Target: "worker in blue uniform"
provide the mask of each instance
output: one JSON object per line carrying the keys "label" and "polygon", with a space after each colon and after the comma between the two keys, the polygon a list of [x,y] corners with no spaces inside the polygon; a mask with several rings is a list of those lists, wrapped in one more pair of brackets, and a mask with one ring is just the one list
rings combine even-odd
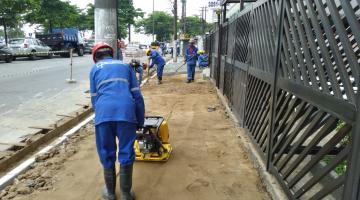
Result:
{"label": "worker in blue uniform", "polygon": [[155,65],[157,65],[157,72],[158,84],[162,84],[162,79],[164,67],[166,63],[164,59],[159,53],[159,52],[153,49],[147,49],[146,51],[146,55],[149,56],[149,60],[151,60],[151,64],[150,64],[149,68],[151,68]]}
{"label": "worker in blue uniform", "polygon": [[135,59],[132,59],[130,63],[129,63],[131,67],[132,67],[136,74],[137,72],[138,76],[138,84],[141,85],[143,74],[143,70],[144,70],[142,65],[141,65],[139,60]]}
{"label": "worker in blue uniform", "polygon": [[199,50],[198,63],[200,69],[202,69],[208,67],[209,63],[208,61],[208,57],[205,53],[204,50]]}
{"label": "worker in blue uniform", "polygon": [[198,50],[196,46],[195,48],[195,40],[190,40],[189,45],[185,52],[185,61],[187,65],[187,83],[190,83],[194,81],[195,75],[195,69],[198,57],[197,52]]}
{"label": "worker in blue uniform", "polygon": [[[104,171],[105,186],[103,192],[103,198],[111,200],[116,199],[115,193],[116,183],[116,173],[115,169],[116,155],[118,149],[118,159],[120,163],[120,188],[122,200],[131,200],[135,198],[131,191],[132,183],[132,179],[133,163],[135,159],[135,154],[133,146],[136,138],[136,129],[143,127],[144,119],[144,101],[134,71],[129,65],[117,60],[113,60],[114,51],[107,43],[99,43],[94,46],[93,53],[94,64],[90,73],[90,84],[91,100],[95,114],[95,130],[97,151]],[[116,138],[118,138],[118,147],[116,144]]]}

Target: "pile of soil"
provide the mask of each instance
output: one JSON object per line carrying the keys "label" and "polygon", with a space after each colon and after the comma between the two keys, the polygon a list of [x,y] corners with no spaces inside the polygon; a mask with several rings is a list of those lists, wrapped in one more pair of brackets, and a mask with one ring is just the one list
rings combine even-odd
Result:
{"label": "pile of soil", "polygon": [[63,168],[65,162],[77,152],[79,148],[77,144],[91,134],[93,134],[93,125],[91,123],[80,129],[78,133],[72,136],[60,146],[55,148],[48,152],[40,155],[35,158],[36,162],[30,166],[30,169],[17,177],[12,185],[8,186],[0,192],[0,198],[5,200],[30,194],[37,191],[50,191],[54,190],[54,185],[58,179],[57,175],[59,170]]}

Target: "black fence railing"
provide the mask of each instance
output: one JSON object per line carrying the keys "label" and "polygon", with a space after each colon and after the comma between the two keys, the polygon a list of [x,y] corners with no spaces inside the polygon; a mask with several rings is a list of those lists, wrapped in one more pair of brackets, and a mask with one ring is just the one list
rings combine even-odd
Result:
{"label": "black fence railing", "polygon": [[358,89],[360,78],[359,74],[360,48],[360,0],[259,0],[236,17],[219,26],[215,31],[206,37],[205,47],[210,56],[211,76],[219,90],[226,97],[231,108],[261,154],[269,170],[277,179],[290,199],[360,199],[360,112],[358,111],[360,104]]}

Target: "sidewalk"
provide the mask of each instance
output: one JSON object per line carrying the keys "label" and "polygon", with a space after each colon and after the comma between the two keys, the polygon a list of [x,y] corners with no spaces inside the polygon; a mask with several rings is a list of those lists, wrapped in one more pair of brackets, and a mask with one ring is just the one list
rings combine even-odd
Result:
{"label": "sidewalk", "polygon": [[[147,115],[160,115],[168,119],[169,123],[171,142],[174,148],[173,154],[166,163],[135,162],[133,188],[136,193],[138,200],[204,200],[248,199],[255,200],[271,199],[264,190],[258,175],[239,144],[239,139],[235,135],[235,129],[222,107],[210,82],[197,79],[195,83],[185,84],[186,75],[176,75],[174,76],[165,76],[163,85],[156,85],[156,80],[152,79],[142,90],[145,98]],[[1,199],[7,199],[11,196],[18,200],[67,199],[101,199],[100,192],[103,185],[102,169],[99,163],[97,156],[93,131],[93,125],[90,124],[64,146],[48,156],[42,159],[28,172],[20,177],[17,185],[7,188],[7,194]],[[119,192],[117,187],[117,193],[119,198]]]}
{"label": "sidewalk", "polygon": [[[184,64],[184,58],[182,57],[178,57],[177,60],[177,62],[171,62],[165,66],[164,70],[164,74],[171,75],[175,74],[173,73],[182,74],[187,73],[187,66],[185,62]],[[200,67],[196,67],[196,72],[200,72],[202,71],[198,68]]]}

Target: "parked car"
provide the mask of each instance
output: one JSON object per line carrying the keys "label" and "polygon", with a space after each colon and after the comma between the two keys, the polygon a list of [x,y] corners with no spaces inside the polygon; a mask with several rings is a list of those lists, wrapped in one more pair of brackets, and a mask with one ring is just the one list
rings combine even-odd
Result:
{"label": "parked car", "polygon": [[88,53],[90,54],[92,53],[92,49],[94,45],[95,41],[96,40],[91,39],[90,40],[86,40],[85,42],[84,53]]}
{"label": "parked car", "polygon": [[4,47],[5,45],[6,47],[5,39],[0,38],[0,48]]}
{"label": "parked car", "polygon": [[128,45],[125,49],[125,51],[124,52],[126,57],[140,57],[143,53],[143,51],[139,49],[139,46],[137,45]]}
{"label": "parked car", "polygon": [[140,49],[144,50],[148,49],[148,46],[144,44],[140,44],[139,47]]}
{"label": "parked car", "polygon": [[12,62],[13,58],[13,52],[11,48],[5,46],[1,46],[3,47],[0,47],[0,60],[2,60],[6,62],[7,63],[8,63]]}
{"label": "parked car", "polygon": [[9,43],[9,47],[12,48],[13,52],[13,58],[20,57],[29,57],[30,60],[34,60],[37,56],[52,58],[53,54],[50,52],[51,48],[46,45],[41,41],[37,39],[33,38],[17,38],[13,39],[10,39]]}

